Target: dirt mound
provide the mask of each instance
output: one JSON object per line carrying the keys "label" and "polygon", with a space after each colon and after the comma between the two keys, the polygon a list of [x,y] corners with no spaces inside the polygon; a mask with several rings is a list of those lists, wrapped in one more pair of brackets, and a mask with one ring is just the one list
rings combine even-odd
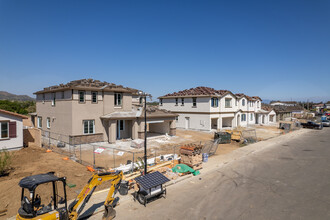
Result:
{"label": "dirt mound", "polygon": [[87,170],[85,166],[70,160],[62,160],[63,156],[52,152],[48,153],[43,148],[29,147],[16,151],[12,152],[12,165],[11,163],[12,170],[8,176],[0,177],[0,210],[7,209],[7,215],[0,217],[0,219],[6,219],[16,214],[20,204],[21,189],[18,185],[19,181],[23,178],[30,175],[34,175],[42,173],[53,172],[58,176],[67,176],[67,183],[76,184],[76,187],[72,188],[67,187],[68,200],[75,198],[78,191],[80,191],[90,178],[92,174]]}

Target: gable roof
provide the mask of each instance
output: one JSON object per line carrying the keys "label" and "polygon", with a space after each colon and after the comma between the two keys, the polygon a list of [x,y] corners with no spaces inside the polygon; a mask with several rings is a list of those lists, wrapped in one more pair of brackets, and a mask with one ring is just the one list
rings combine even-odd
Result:
{"label": "gable roof", "polygon": [[213,88],[200,86],[198,87],[192,88],[176,92],[170,93],[160,97],[158,98],[175,97],[194,96],[222,96],[231,92],[227,90],[216,90]]}
{"label": "gable roof", "polygon": [[28,117],[27,116],[12,112],[1,109],[0,108],[0,113],[1,113],[17,117],[24,119],[28,119]]}
{"label": "gable roof", "polygon": [[117,85],[113,83],[109,83],[105,81],[104,82],[98,81],[100,80],[88,79],[82,79],[78,80],[75,80],[65,84],[62,84],[46,87],[42,90],[36,92],[33,94],[39,94],[51,92],[62,91],[70,89],[89,90],[93,90],[100,91],[98,90],[111,91],[126,92],[134,94],[137,94],[139,90],[127,87],[125,87],[121,85]]}

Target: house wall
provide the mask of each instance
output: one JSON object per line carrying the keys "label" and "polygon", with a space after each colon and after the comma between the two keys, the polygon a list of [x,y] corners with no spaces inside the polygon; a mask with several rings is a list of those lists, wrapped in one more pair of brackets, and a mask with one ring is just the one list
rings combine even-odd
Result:
{"label": "house wall", "polygon": [[7,150],[21,148],[23,147],[23,123],[22,118],[6,114],[0,112],[0,121],[15,121],[16,123],[16,137],[14,138],[4,139],[0,139],[0,150],[3,149],[9,149]]}
{"label": "house wall", "polygon": [[[221,113],[234,112],[236,112],[238,110],[239,106],[240,105],[236,105],[236,99],[232,94],[229,94],[225,95],[226,96],[220,98],[219,103],[219,109]],[[226,108],[225,106],[225,102],[226,98],[230,98],[232,99],[231,106],[230,108]]]}
{"label": "house wall", "polygon": [[181,128],[186,129],[186,118],[189,118],[189,128],[187,129],[200,130],[207,130],[207,131],[211,129],[211,118],[210,114],[192,114],[180,113],[177,120],[176,125],[177,128]]}
{"label": "house wall", "polygon": [[[42,125],[41,129],[45,131],[49,131],[54,133],[61,134],[71,135],[73,134],[72,130],[73,124],[73,111],[72,113],[73,104],[71,99],[67,100],[56,101],[55,106],[52,106],[52,102],[51,101],[46,99],[45,101],[39,100],[37,100],[36,104],[36,108],[38,117],[42,117]],[[47,128],[47,117],[51,118],[50,119],[50,128]],[[35,126],[38,126],[38,120],[37,118]],[[47,94],[46,97],[48,97]]]}
{"label": "house wall", "polygon": [[[53,93],[45,93],[45,97],[41,94],[37,94],[37,115],[42,117],[42,130],[49,131],[54,133],[77,136],[79,135],[83,135],[83,120],[95,120],[95,132],[98,136],[98,141],[100,136],[99,134],[103,134],[103,140],[108,141],[109,130],[108,129],[108,122],[100,120],[101,116],[115,112],[131,111],[132,107],[132,99],[130,93],[123,93],[122,102],[122,106],[114,106],[114,92],[103,91],[98,91],[98,98],[97,103],[92,103],[92,91],[86,90],[81,90],[85,92],[85,102],[81,103],[79,101],[79,90],[66,90],[64,93],[64,99],[62,99],[62,92],[56,92],[56,97],[55,106],[52,105]],[[50,128],[47,128],[47,116],[51,119]],[[123,134],[123,136],[128,136],[130,135]],[[124,126],[128,128],[129,126]]]}
{"label": "house wall", "polygon": [[159,107],[162,109],[164,109],[175,112],[210,112],[211,104],[211,98],[209,97],[197,97],[197,106],[195,107],[193,107],[193,102],[191,97],[187,97],[185,98],[184,99],[184,104],[182,107],[181,102],[181,98],[178,98],[178,105],[175,104],[175,98],[165,99],[163,99],[163,104]]}

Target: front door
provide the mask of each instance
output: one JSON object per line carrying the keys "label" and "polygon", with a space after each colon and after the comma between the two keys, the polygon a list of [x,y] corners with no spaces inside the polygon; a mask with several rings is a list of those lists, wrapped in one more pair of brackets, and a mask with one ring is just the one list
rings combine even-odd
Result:
{"label": "front door", "polygon": [[125,130],[124,129],[124,120],[117,120],[117,136],[116,134],[117,139],[121,139],[121,131]]}
{"label": "front door", "polygon": [[189,129],[190,127],[190,118],[189,117],[185,117],[185,129]]}

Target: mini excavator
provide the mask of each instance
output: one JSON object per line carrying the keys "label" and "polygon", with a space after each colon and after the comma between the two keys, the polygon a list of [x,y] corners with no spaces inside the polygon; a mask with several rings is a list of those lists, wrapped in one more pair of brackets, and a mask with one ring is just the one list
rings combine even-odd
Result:
{"label": "mini excavator", "polygon": [[[101,185],[104,181],[111,181],[111,186],[104,204],[105,210],[102,220],[111,220],[116,216],[116,212],[114,209],[119,199],[114,197],[118,190],[123,176],[122,171],[113,172],[95,173],[88,182],[73,202],[67,207],[66,182],[66,177],[56,177],[53,172],[31,176],[25,177],[19,182],[19,186],[22,188],[21,201],[21,205],[16,216],[16,220],[35,220],[39,219],[44,220],[76,220],[83,210],[85,206],[91,197],[97,186]],[[50,203],[46,205],[42,204],[40,195],[36,194],[36,188],[43,184],[50,184],[52,189],[52,194]],[[60,196],[57,189],[57,183],[63,186],[63,194]]]}

